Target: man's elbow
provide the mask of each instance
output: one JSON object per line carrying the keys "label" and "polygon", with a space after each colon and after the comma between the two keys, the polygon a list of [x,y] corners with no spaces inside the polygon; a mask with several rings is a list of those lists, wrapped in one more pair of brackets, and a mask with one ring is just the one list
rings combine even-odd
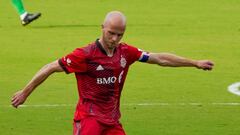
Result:
{"label": "man's elbow", "polygon": [[60,66],[57,61],[54,61],[54,62],[47,64],[42,68],[46,69],[47,72],[51,73],[63,71],[62,70]]}

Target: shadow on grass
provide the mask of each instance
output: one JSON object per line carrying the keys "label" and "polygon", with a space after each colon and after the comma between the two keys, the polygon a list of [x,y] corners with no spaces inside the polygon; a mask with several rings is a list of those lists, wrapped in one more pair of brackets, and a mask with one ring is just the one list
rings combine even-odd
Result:
{"label": "shadow on grass", "polygon": [[44,25],[40,26],[42,25],[36,26],[31,26],[31,28],[38,28],[42,29],[47,28],[47,29],[52,28],[79,28],[83,27],[82,28],[86,27],[90,27],[94,28],[102,26],[100,25],[90,25],[76,24],[71,24],[67,25]]}
{"label": "shadow on grass", "polygon": [[[78,24],[58,24],[56,25],[47,25],[31,26],[31,28],[37,28],[42,29],[47,28],[45,29],[52,28],[97,28],[101,27],[101,25],[89,24],[90,25]],[[170,24],[128,24],[127,27],[171,27],[174,25]]]}

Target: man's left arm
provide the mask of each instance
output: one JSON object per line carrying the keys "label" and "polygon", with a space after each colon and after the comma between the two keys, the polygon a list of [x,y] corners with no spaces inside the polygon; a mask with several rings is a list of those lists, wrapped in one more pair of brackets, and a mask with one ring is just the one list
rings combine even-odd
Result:
{"label": "man's left arm", "polygon": [[207,70],[211,70],[212,69],[214,65],[212,61],[208,60],[194,60],[190,59],[175,55],[176,54],[166,53],[149,53],[148,56],[148,60],[145,62],[152,64],[157,64],[161,66],[176,67],[195,67],[199,69]]}

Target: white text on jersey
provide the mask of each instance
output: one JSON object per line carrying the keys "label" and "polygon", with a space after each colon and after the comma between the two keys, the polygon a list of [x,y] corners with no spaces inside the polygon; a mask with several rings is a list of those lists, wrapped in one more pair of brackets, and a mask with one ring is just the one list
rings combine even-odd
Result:
{"label": "white text on jersey", "polygon": [[115,83],[117,79],[117,77],[113,76],[114,77],[102,78],[97,78],[97,84],[108,84]]}

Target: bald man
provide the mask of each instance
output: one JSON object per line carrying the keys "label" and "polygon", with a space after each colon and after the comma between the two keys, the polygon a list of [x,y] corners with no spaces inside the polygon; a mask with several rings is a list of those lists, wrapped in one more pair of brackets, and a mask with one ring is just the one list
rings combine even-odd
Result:
{"label": "bald man", "polygon": [[124,34],[126,27],[126,18],[120,11],[112,11],[106,15],[105,19],[102,25],[102,36],[94,42],[89,44],[84,47],[78,48],[71,53],[51,63],[44,66],[22,90],[16,93],[12,98],[12,105],[17,108],[20,105],[24,103],[28,96],[32,93],[34,89],[52,74],[56,72],[75,73],[77,81],[79,95],[79,99],[74,116],[74,122],[73,135],[125,135],[125,133],[120,122],[119,123],[120,113],[119,106],[121,93],[129,67],[132,64],[137,61],[145,63],[156,64],[161,66],[180,67],[194,67],[205,70],[211,70],[213,67],[213,63],[208,60],[194,60],[185,58],[168,53],[152,53],[146,52],[125,43],[120,42]]}

